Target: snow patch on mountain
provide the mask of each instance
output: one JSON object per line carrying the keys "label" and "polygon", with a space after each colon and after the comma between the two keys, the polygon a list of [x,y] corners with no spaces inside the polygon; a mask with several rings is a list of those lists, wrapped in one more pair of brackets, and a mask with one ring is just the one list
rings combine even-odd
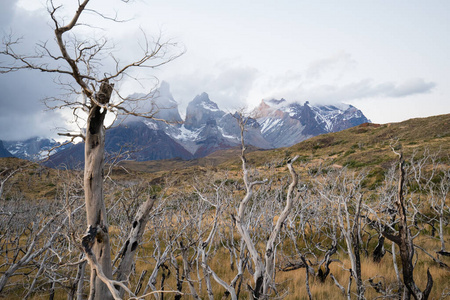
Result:
{"label": "snow patch on mountain", "polygon": [[145,123],[143,124],[146,124],[148,128],[154,130],[158,130],[158,125],[153,121],[147,120],[142,121]]}
{"label": "snow patch on mountain", "polygon": [[219,131],[223,137],[231,140],[238,140],[239,142],[240,138],[241,137],[230,135],[225,133],[224,128],[220,127],[218,127]]}
{"label": "snow patch on mountain", "polygon": [[39,161],[48,158],[48,156],[56,153],[66,148],[60,144],[62,143],[57,142],[53,139],[50,139],[42,137],[34,137],[23,141],[4,141],[3,143],[5,148],[12,154],[16,157],[23,159],[34,161]]}
{"label": "snow patch on mountain", "polygon": [[204,109],[209,110],[215,112],[221,111],[220,110],[217,106],[207,102],[202,102],[201,104]]}
{"label": "snow patch on mountain", "polygon": [[170,133],[169,136],[176,140],[183,141],[196,141],[198,138],[199,134],[203,128],[203,127],[200,128],[195,130],[191,130],[186,128],[183,123],[176,131]]}
{"label": "snow patch on mountain", "polygon": [[278,127],[282,125],[282,119],[264,118],[263,119],[259,119],[261,126],[261,133],[266,133],[269,131],[274,130],[275,127]]}

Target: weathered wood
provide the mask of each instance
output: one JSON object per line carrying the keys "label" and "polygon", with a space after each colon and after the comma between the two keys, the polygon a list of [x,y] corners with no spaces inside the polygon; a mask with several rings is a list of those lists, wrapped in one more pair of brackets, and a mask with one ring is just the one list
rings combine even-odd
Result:
{"label": "weathered wood", "polygon": [[379,263],[383,257],[385,253],[384,243],[385,239],[385,237],[381,236],[379,236],[378,241],[378,243],[373,252],[372,257],[374,262]]}
{"label": "weathered wood", "polygon": [[419,288],[416,284],[413,277],[414,267],[413,263],[414,253],[414,246],[410,231],[408,226],[406,206],[404,196],[404,190],[403,190],[405,178],[404,162],[402,153],[398,153],[394,151],[399,157],[399,178],[396,203],[399,219],[398,234],[396,235],[387,234],[383,233],[384,236],[398,245],[399,249],[400,259],[402,263],[402,268],[403,282],[406,288],[403,295],[403,299],[409,299],[411,295],[418,300],[424,300],[428,299],[433,283],[432,275],[427,270],[427,285],[423,292]]}
{"label": "weathered wood", "polygon": [[[87,127],[85,139],[85,157],[84,180],[84,186],[86,207],[87,223],[88,228],[101,228],[101,234],[99,233],[92,247],[93,254],[101,267],[104,274],[107,278],[112,279],[111,253],[108,229],[108,225],[106,209],[104,201],[103,188],[104,149],[105,145],[105,134],[104,119],[106,115],[106,110],[101,108],[93,100],[87,121]],[[113,299],[106,285],[98,278],[94,276],[95,283],[91,282],[95,287],[95,292],[94,299],[98,300],[109,299]],[[110,101],[104,97],[112,95],[103,94],[97,98],[102,98],[102,101]],[[104,90],[108,82],[103,82],[102,85]],[[91,264],[91,272],[95,272],[94,268]]]}
{"label": "weathered wood", "polygon": [[[133,222],[132,227],[127,240],[122,252],[122,258],[117,271],[116,280],[119,281],[127,282],[132,269],[133,264],[136,253],[137,247],[140,243],[146,227],[149,217],[150,211],[151,211],[156,200],[156,196],[148,198],[139,208],[137,212]],[[125,290],[120,288],[120,296],[123,297]]]}

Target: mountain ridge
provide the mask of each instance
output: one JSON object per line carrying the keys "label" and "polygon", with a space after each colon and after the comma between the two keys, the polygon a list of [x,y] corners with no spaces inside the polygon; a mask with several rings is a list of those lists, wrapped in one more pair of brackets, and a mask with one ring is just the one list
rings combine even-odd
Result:
{"label": "mountain ridge", "polygon": [[[108,156],[120,152],[124,145],[129,146],[127,150],[127,158],[140,161],[178,158],[186,160],[200,158],[208,155],[215,151],[236,147],[240,144],[240,129],[237,122],[238,114],[227,113],[221,110],[217,104],[211,100],[206,92],[197,95],[188,105],[186,109],[185,120],[181,118],[177,103],[170,91],[169,83],[162,82],[160,88],[153,94],[153,101],[145,104],[141,109],[154,112],[154,119],[147,119],[131,116],[121,120],[121,124],[107,131],[106,136],[105,149]],[[284,99],[262,100],[259,107],[255,108],[248,118],[244,137],[249,145],[263,149],[270,149],[291,146],[299,142],[317,135],[338,130],[366,122],[370,122],[361,111],[350,105],[340,104],[340,107],[330,105],[326,106],[312,106],[306,101],[303,105],[297,102],[288,102]],[[54,166],[61,164],[68,166],[81,165],[83,161],[82,147],[78,145],[70,145],[63,149],[56,148],[53,154],[48,160],[48,164]],[[34,151],[32,156],[21,155],[20,158],[35,160],[40,157]],[[9,144],[10,148],[26,148],[23,143]],[[136,94],[131,97],[138,99],[144,96]]]}

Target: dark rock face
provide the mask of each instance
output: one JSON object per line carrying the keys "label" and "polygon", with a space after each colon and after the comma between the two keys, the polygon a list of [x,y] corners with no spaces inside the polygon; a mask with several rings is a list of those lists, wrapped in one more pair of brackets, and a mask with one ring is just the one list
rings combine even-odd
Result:
{"label": "dark rock face", "polygon": [[216,103],[212,102],[209,98],[208,94],[204,93],[197,96],[188,104],[186,112],[186,119],[184,124],[187,129],[194,129],[199,128],[206,124],[207,120],[216,120],[222,117],[225,113],[219,109]]}
{"label": "dark rock face", "polygon": [[[246,122],[246,130],[244,133],[244,140],[249,144],[262,149],[268,149],[273,148],[272,144],[267,141],[263,136],[261,132],[261,125],[253,118],[249,118]],[[220,128],[223,135],[230,138],[234,141],[236,145],[240,144],[240,129],[239,125],[237,121],[238,115],[236,112],[234,115],[230,114],[225,115],[219,119],[218,124]]]}
{"label": "dark rock face", "polygon": [[42,163],[46,166],[54,168],[71,169],[84,169],[84,143],[79,143],[77,144],[71,144],[65,149],[60,151],[52,155],[46,160]]}
{"label": "dark rock face", "polygon": [[212,119],[208,119],[206,123],[202,128],[199,134],[197,144],[199,147],[194,154],[195,158],[203,157],[215,151],[232,147],[238,144],[237,143],[226,139],[220,131],[218,126],[216,120]]}
{"label": "dark rock face", "polygon": [[11,154],[4,146],[3,142],[0,139],[0,157],[13,157],[15,156]]}
{"label": "dark rock face", "polygon": [[157,160],[174,158],[191,159],[192,155],[185,149],[171,138],[162,130],[154,130],[150,128],[142,122],[134,122],[114,128],[108,131],[106,135],[105,150],[110,155],[118,154],[128,152],[128,156],[132,159],[140,161],[149,160]]}
{"label": "dark rock face", "polygon": [[263,101],[258,108],[256,108],[254,113],[257,121],[261,126],[261,131],[263,138],[271,144],[273,148],[284,147],[290,146],[309,137],[308,134],[304,133],[304,127],[299,120],[292,118],[288,112],[269,106]]}
{"label": "dark rock face", "polygon": [[309,103],[305,103],[304,107],[299,104],[295,104],[294,103],[293,108],[295,107],[295,114],[293,117],[299,120],[300,120],[301,124],[305,127],[304,131],[308,133],[312,136],[315,136],[326,133],[326,131],[316,119],[316,115],[309,105]]}
{"label": "dark rock face", "polygon": [[[114,160],[117,156],[123,159],[130,159],[140,161],[169,159],[171,158],[192,159],[193,155],[172,139],[163,130],[154,130],[150,128],[143,122],[133,122],[111,129],[106,133],[105,146],[106,157],[105,160],[107,163]],[[79,143],[50,157],[50,158],[45,164],[52,167],[65,166],[69,168],[82,168],[84,165],[84,143]]]}

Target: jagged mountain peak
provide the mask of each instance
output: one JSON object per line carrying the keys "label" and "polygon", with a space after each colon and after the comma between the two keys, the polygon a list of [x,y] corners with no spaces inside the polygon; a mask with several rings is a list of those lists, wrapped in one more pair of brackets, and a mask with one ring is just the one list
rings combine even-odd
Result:
{"label": "jagged mountain peak", "polygon": [[[135,107],[128,107],[129,111],[134,111],[138,113],[152,114],[154,118],[163,120],[174,123],[181,123],[182,119],[179,113],[178,104],[170,92],[170,86],[166,81],[162,81],[158,89],[156,89],[152,94],[142,94],[136,93],[129,96],[129,98],[138,100],[133,102]],[[142,118],[135,116],[129,116],[125,116],[123,121],[119,117],[119,121],[126,124],[132,122],[142,121]],[[164,122],[158,122],[158,127],[165,127]]]}
{"label": "jagged mountain peak", "polygon": [[170,85],[169,83],[165,81],[161,81],[161,83],[159,89],[158,89],[161,94],[164,95],[170,95],[171,98],[173,99],[173,98],[170,91]]}
{"label": "jagged mountain peak", "polygon": [[179,113],[177,101],[173,97],[170,91],[170,86],[166,81],[162,81],[160,86],[156,92],[153,98],[153,105],[156,112],[155,117],[161,119],[171,122],[182,122],[182,119]]}
{"label": "jagged mountain peak", "polygon": [[212,102],[209,98],[209,97],[208,93],[204,92],[202,92],[202,93],[198,95],[195,97],[194,98],[191,102],[196,103],[204,102],[204,101],[208,102]]}
{"label": "jagged mountain peak", "polygon": [[211,101],[207,93],[202,93],[201,95],[197,95],[188,105],[186,110],[186,114],[185,127],[188,129],[200,128],[202,126],[211,119],[219,119],[226,113],[221,110],[215,102]]}
{"label": "jagged mountain peak", "polygon": [[58,148],[62,145],[53,139],[41,137],[37,137],[32,137],[25,140],[17,141],[4,141],[3,143],[5,147],[10,153],[19,158],[34,161],[38,161],[47,157],[51,149],[51,153],[56,153],[56,152],[64,149],[64,147]]}
{"label": "jagged mountain peak", "polygon": [[215,111],[219,111],[220,110],[218,106],[215,102],[211,101],[208,94],[205,92],[204,92],[201,94],[196,96],[188,105],[188,107],[191,106],[191,107],[194,106],[203,108],[207,110]]}

